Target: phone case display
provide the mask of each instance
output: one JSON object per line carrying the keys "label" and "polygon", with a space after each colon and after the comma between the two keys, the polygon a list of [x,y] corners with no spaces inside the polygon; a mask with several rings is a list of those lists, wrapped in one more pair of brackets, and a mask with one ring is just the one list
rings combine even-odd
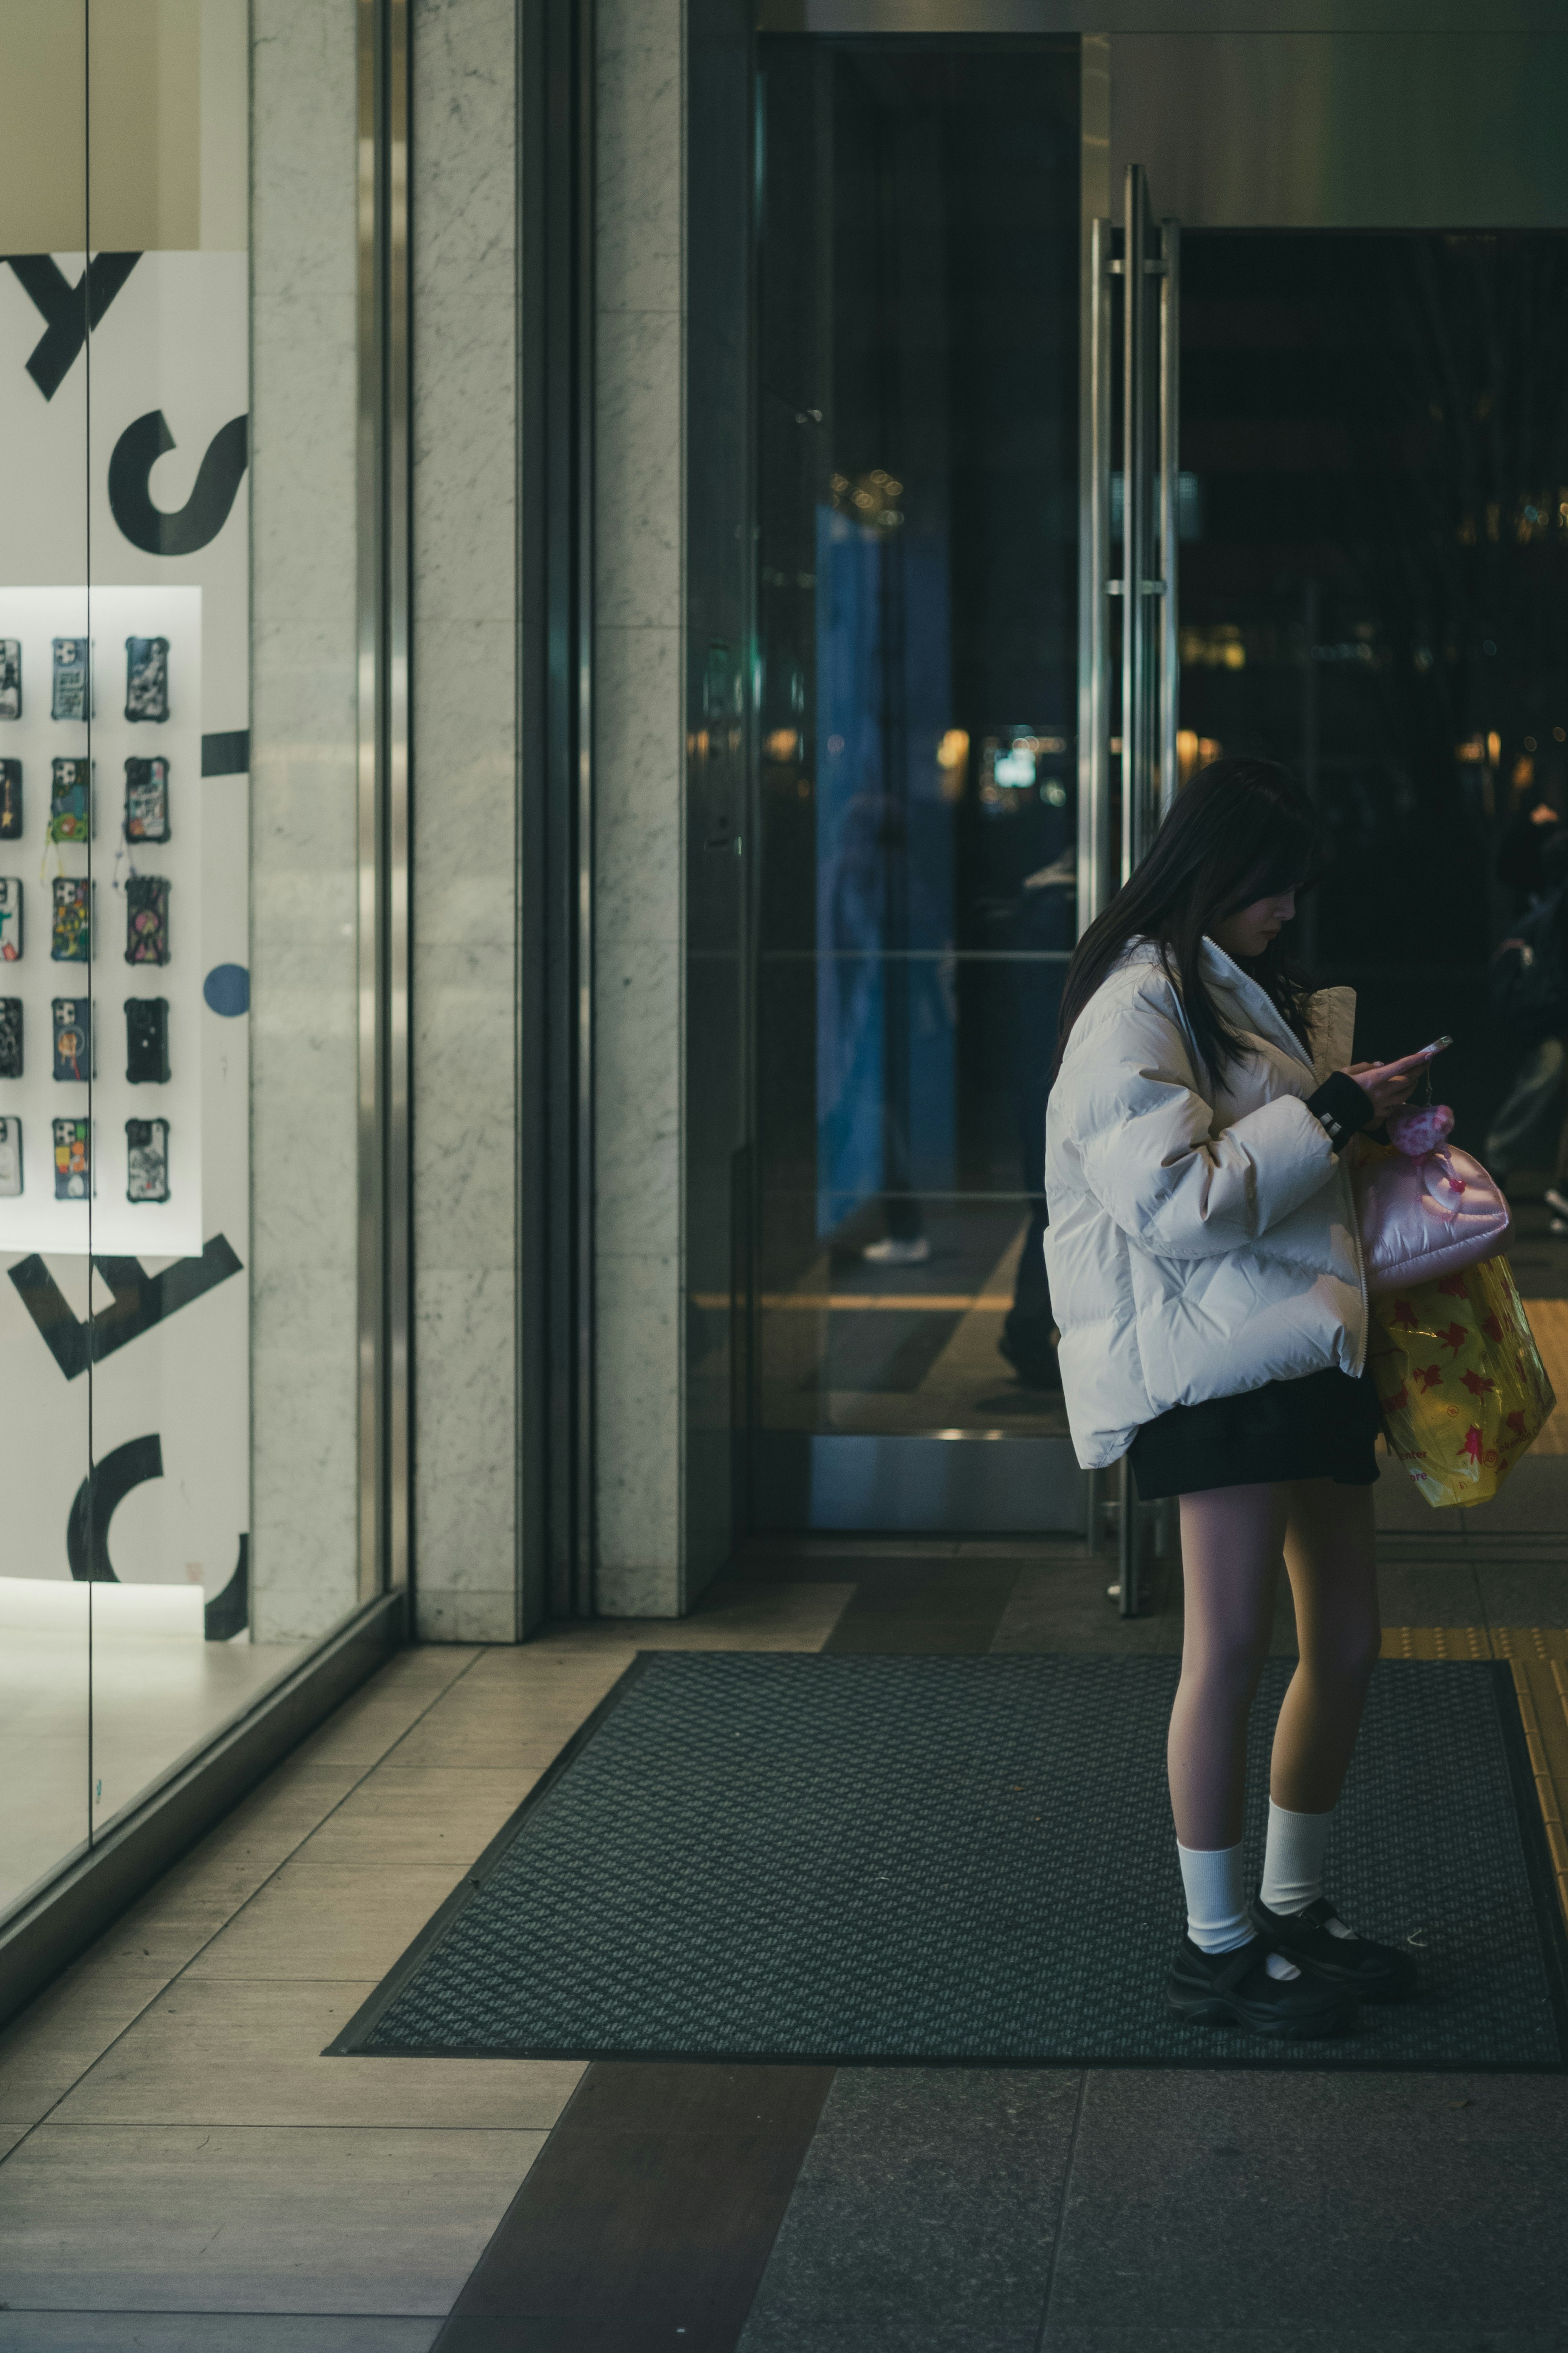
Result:
{"label": "phone case display", "polygon": [[57,1117],[52,1121],[55,1171],[55,1198],[59,1201],[79,1201],[88,1198],[90,1182],[89,1122],[84,1117]]}
{"label": "phone case display", "polygon": [[168,1002],[163,997],[126,999],[124,1008],[127,1031],[127,1082],[132,1084],[167,1084],[171,1077],[168,1045]]}
{"label": "phone case display", "polygon": [[0,638],[0,720],[19,720],[22,714],[21,663],[21,642],[15,638]]}
{"label": "phone case display", "polygon": [[90,763],[87,758],[56,757],[51,762],[51,788],[47,839],[56,842],[87,842],[90,828]]}
{"label": "phone case display", "polygon": [[20,1118],[8,1116],[0,1119],[0,1198],[18,1198],[23,1192],[22,1132]]}
{"label": "phone case display", "polygon": [[125,836],[129,842],[166,843],[170,838],[168,798],[168,762],[161,757],[142,758],[132,756],[125,760]]}
{"label": "phone case display", "polygon": [[51,717],[56,721],[86,721],[89,719],[89,641],[84,638],[57,638],[52,640],[52,689]]}
{"label": "phone case display", "polygon": [[[84,586],[0,585],[0,708],[7,675],[19,718],[0,729],[0,1113],[28,1128],[36,1161],[26,1196],[0,1198],[0,1254],[119,1252],[197,1258],[207,1237],[203,1198],[217,1121],[225,1185],[242,1151],[249,1071],[247,1028],[205,1001],[203,983],[214,966],[247,960],[248,795],[202,785],[203,726],[243,719],[244,644],[237,638],[219,668],[218,707],[203,705],[204,587],[103,584]],[[91,1127],[61,1138],[58,1190],[45,1171],[57,1114],[89,1113]],[[122,986],[93,1004],[99,959],[123,955]],[[24,881],[32,897],[34,988],[22,955]],[[108,831],[114,848],[93,874],[88,858]]]}
{"label": "phone case display", "polygon": [[127,723],[148,722],[165,723],[169,719],[168,671],[169,640],[165,638],[129,637],[126,640],[127,668],[127,691],[124,715]]}
{"label": "phone case display", "polygon": [[126,962],[132,965],[166,965],[170,959],[168,934],[169,881],[162,876],[132,875],[127,882],[127,930]]}
{"label": "phone case display", "polygon": [[50,955],[55,962],[87,964],[90,955],[90,882],[87,880],[58,876],[52,881],[53,909]]}
{"label": "phone case display", "polygon": [[163,1118],[142,1120],[131,1119],[125,1124],[127,1145],[127,1200],[135,1203],[164,1203],[170,1198],[168,1163],[169,1124]]}
{"label": "phone case display", "polygon": [[53,1050],[53,1074],[56,1081],[87,1082],[91,1077],[90,1026],[90,1000],[84,998],[57,998],[52,1001]]}

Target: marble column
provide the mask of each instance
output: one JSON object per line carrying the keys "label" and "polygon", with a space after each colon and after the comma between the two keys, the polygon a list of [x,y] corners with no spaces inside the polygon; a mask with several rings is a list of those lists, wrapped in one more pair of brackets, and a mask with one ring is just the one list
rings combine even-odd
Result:
{"label": "marble column", "polygon": [[684,30],[681,0],[597,0],[595,843],[597,1609],[604,1615],[674,1615],[685,1606],[682,1531],[683,680]]}
{"label": "marble column", "polygon": [[258,1641],[286,1641],[322,1635],[355,1604],[357,1569],[355,437],[356,93],[354,11],[311,0],[251,0],[252,425],[251,987],[253,1625]]}
{"label": "marble column", "polygon": [[414,0],[412,14],[413,501],[413,1018],[416,1439],[415,1530],[417,1630],[422,1640],[510,1641],[518,1639],[516,1378],[517,987],[516,110],[514,0]]}

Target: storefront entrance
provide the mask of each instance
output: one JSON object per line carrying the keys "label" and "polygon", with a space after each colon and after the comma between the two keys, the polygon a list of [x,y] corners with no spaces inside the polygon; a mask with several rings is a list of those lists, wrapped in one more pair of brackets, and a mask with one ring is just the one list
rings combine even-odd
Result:
{"label": "storefront entrance", "polygon": [[[1178,133],[1163,123],[1151,168],[1104,162],[1119,43],[926,34],[763,34],[757,48],[757,753],[753,1231],[749,1409],[752,1521],[761,1527],[973,1531],[1100,1525],[1101,1510],[1066,1441],[1040,1251],[1042,1117],[1064,962],[1188,775],[1223,750],[1286,760],[1321,803],[1336,856],[1300,921],[1300,959],[1360,991],[1359,1052],[1392,1055],[1451,1031],[1440,1087],[1465,1141],[1538,1193],[1554,1167],[1562,1101],[1518,1088],[1522,1051],[1488,1010],[1490,956],[1568,838],[1568,242],[1512,191],[1529,227],[1472,226],[1486,199],[1458,191],[1461,227],[1431,226],[1441,192],[1364,200],[1368,224],[1268,226],[1268,195],[1202,203],[1197,225],[1162,216],[1162,179],[1190,188]],[[1541,1335],[1555,1344],[1559,1253],[1543,1210],[1529,1215],[1521,1286],[1548,1303]],[[1149,100],[1129,67],[1129,119]]]}

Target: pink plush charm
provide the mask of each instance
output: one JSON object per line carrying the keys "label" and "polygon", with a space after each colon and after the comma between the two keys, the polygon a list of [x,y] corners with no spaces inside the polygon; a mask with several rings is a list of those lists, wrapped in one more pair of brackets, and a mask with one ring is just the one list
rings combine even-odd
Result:
{"label": "pink plush charm", "polygon": [[1406,1106],[1387,1114],[1386,1132],[1390,1141],[1398,1151],[1414,1160],[1436,1149],[1451,1134],[1455,1117],[1450,1108],[1441,1103],[1424,1106]]}

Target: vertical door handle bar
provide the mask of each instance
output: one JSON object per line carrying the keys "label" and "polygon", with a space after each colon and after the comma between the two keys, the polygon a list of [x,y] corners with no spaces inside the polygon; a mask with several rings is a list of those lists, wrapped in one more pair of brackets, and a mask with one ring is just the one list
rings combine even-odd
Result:
{"label": "vertical door handle bar", "polygon": [[1160,229],[1163,271],[1160,293],[1159,446],[1161,570],[1165,586],[1160,613],[1158,814],[1162,819],[1173,805],[1179,784],[1177,737],[1179,712],[1178,557],[1179,548],[1179,364],[1180,223],[1165,218]]}
{"label": "vertical door handle bar", "polygon": [[1146,369],[1145,228],[1147,207],[1142,168],[1130,164],[1125,171],[1122,289],[1123,326],[1122,508],[1122,683],[1121,725],[1121,834],[1119,882],[1125,883],[1142,853],[1144,722],[1147,673],[1147,635],[1142,584],[1150,570],[1145,542],[1148,501],[1145,470],[1148,438],[1144,395]]}
{"label": "vertical door handle bar", "polygon": [[1090,225],[1088,297],[1084,319],[1089,363],[1083,427],[1085,441],[1081,468],[1080,531],[1082,535],[1080,627],[1085,638],[1080,659],[1078,849],[1079,862],[1078,927],[1080,936],[1106,903],[1114,885],[1110,872],[1110,816],[1109,661],[1110,658],[1110,516],[1111,469],[1111,222],[1097,217]]}

